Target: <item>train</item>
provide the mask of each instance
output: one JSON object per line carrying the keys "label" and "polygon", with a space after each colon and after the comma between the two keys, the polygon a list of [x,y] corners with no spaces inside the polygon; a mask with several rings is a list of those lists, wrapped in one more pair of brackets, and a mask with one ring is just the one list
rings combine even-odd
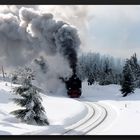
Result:
{"label": "train", "polygon": [[70,80],[65,81],[67,90],[67,93],[70,98],[79,98],[81,95],[82,91],[81,87],[82,89],[82,83],[80,79],[79,79],[75,73],[68,79]]}

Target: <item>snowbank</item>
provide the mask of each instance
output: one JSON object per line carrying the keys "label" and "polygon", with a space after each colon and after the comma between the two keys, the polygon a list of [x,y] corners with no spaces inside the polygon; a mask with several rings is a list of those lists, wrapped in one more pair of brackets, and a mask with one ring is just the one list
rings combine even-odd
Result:
{"label": "snowbank", "polygon": [[[83,85],[83,94],[81,98],[84,98],[91,101],[106,105],[109,107],[114,108],[112,109],[116,112],[116,116],[113,117],[115,118],[108,117],[110,120],[109,119],[107,123],[103,123],[101,128],[96,131],[89,133],[90,135],[94,134],[103,135],[139,135],[140,133],[140,89],[136,89],[135,91],[136,92],[125,97],[122,97],[120,90],[121,87],[118,85],[110,85],[104,86],[96,85],[88,86],[86,82],[84,82]],[[112,116],[114,115],[113,113],[115,112],[109,112]]]}
{"label": "snowbank", "polygon": [[[62,94],[59,97],[41,94],[43,101],[42,103],[45,108],[48,119],[50,123],[50,126],[39,126],[29,125],[21,122],[9,113],[14,110],[18,108],[18,106],[14,104],[10,99],[15,96],[11,92],[11,84],[7,82],[8,85],[6,87],[6,82],[0,82],[0,135],[10,135],[15,134],[13,135],[28,134],[36,134],[33,132],[38,132],[42,135],[47,134],[45,135],[59,134],[65,131],[65,127],[78,121],[82,118],[88,113],[87,108],[83,104],[83,103],[73,99],[68,98]],[[83,82],[82,89],[82,95],[80,98],[85,100],[89,100],[96,103],[104,105],[107,108],[109,116],[107,118],[99,127],[97,127],[96,131],[94,130],[89,133],[91,135],[97,135],[95,134],[102,135],[139,135],[140,133],[140,95],[140,89],[136,89],[134,94],[131,94],[123,98],[120,91],[119,92],[120,87],[119,85],[115,85],[101,86],[96,84],[89,87],[86,82]],[[110,109],[112,107],[113,111]]]}
{"label": "snowbank", "polygon": [[28,132],[44,130],[45,129],[46,130],[46,134],[50,134],[57,130],[58,129],[64,129],[64,127],[74,123],[78,121],[85,116],[87,112],[87,108],[80,102],[66,97],[57,97],[49,96],[42,94],[41,95],[43,101],[42,103],[45,108],[46,112],[46,114],[50,123],[50,126],[38,126],[30,125],[23,123],[22,123],[12,115],[10,114],[9,113],[14,110],[15,110],[19,107],[12,102],[11,100],[14,96],[12,92],[12,88],[10,83],[6,82],[0,82],[0,135],[12,135],[10,134],[18,135],[23,134]]}

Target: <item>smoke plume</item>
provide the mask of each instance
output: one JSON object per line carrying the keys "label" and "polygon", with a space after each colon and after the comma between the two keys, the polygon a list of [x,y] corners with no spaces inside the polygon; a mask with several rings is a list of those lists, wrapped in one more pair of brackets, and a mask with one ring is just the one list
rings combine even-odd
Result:
{"label": "smoke plume", "polygon": [[[69,25],[62,21],[57,21],[53,19],[53,15],[49,13],[41,13],[31,8],[27,8],[21,7],[18,12],[14,12],[17,14],[18,13],[18,15],[16,15],[11,12],[12,13],[4,13],[6,12],[0,14],[0,40],[1,44],[0,47],[1,57],[3,57],[8,60],[7,61],[8,64],[17,65],[21,64],[22,65],[33,58],[34,58],[34,55],[38,55],[42,52],[46,54],[47,55],[55,55],[59,51],[62,55],[68,59],[70,59],[71,58],[67,52],[71,51],[76,54],[76,49],[79,47],[80,43],[79,37],[75,28]],[[18,58],[20,58],[15,60],[15,54]]]}
{"label": "smoke plume", "polygon": [[[3,65],[7,68],[14,68],[18,66],[22,66],[31,63],[34,59],[40,57],[38,56],[42,56],[47,60],[49,68],[49,72],[47,73],[45,79],[54,77],[54,79],[66,75],[70,75],[72,72],[72,70],[75,70],[77,59],[77,52],[79,48],[81,42],[76,28],[68,23],[65,23],[65,21],[59,20],[55,20],[53,14],[39,11],[37,6],[30,8],[28,6],[24,7],[20,6],[6,6],[0,10],[0,61],[1,65]],[[57,68],[53,68],[54,65]]]}

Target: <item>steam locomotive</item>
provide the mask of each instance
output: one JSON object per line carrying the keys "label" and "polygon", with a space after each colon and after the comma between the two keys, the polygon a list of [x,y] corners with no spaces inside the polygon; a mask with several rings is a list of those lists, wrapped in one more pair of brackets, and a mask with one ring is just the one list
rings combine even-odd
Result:
{"label": "steam locomotive", "polygon": [[62,77],[59,77],[59,79],[60,79],[65,83],[67,91],[68,96],[71,98],[79,98],[81,95],[82,82],[77,76],[75,73],[75,71],[72,76],[67,80]]}
{"label": "steam locomotive", "polygon": [[68,79],[70,80],[65,81],[67,90],[67,93],[70,98],[79,98],[81,95],[81,91],[82,83],[80,79],[79,79],[75,73],[72,75],[73,76]]}

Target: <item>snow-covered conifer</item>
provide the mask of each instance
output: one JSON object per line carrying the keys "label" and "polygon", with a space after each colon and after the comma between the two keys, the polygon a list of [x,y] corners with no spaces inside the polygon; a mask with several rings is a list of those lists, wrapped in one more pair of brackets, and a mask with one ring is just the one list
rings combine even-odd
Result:
{"label": "snow-covered conifer", "polygon": [[20,98],[13,98],[14,102],[18,105],[24,108],[16,110],[10,113],[12,113],[13,114],[22,121],[27,123],[30,124],[44,125],[48,125],[49,123],[45,114],[45,110],[41,103],[42,98],[39,95],[39,93],[36,87],[32,85],[31,81],[31,77],[30,76],[25,78],[22,86],[17,87],[14,89],[14,93],[20,96]]}
{"label": "snow-covered conifer", "polygon": [[32,70],[33,69],[28,66],[24,66],[26,67],[19,67],[13,72],[12,73],[12,77],[11,81],[12,81],[16,80],[16,84],[22,84],[25,82],[23,81],[27,79],[27,77],[30,77],[33,81],[34,77],[34,71]]}
{"label": "snow-covered conifer", "polygon": [[140,64],[139,66],[137,58],[136,53],[132,56],[131,57],[129,62],[131,70],[131,71],[134,81],[134,86],[136,87],[140,87]]}
{"label": "snow-covered conifer", "polygon": [[100,84],[101,85],[116,84],[120,84],[120,80],[121,80],[120,74],[122,73],[122,68],[123,64],[120,59],[115,58],[113,57],[107,56],[103,56],[98,53],[94,53],[90,52],[91,53],[86,53],[79,56],[78,60],[77,71],[78,75],[83,82],[86,78],[88,82],[89,81],[94,81]]}
{"label": "snow-covered conifer", "polygon": [[130,60],[127,59],[124,67],[123,68],[123,76],[121,84],[121,89],[120,90],[123,95],[123,97],[127,96],[129,93],[133,93],[134,91],[134,83],[132,82],[134,82],[130,67],[129,62]]}
{"label": "snow-covered conifer", "polygon": [[11,78],[11,80],[13,84],[17,84],[18,82],[18,76],[15,74],[13,74]]}

